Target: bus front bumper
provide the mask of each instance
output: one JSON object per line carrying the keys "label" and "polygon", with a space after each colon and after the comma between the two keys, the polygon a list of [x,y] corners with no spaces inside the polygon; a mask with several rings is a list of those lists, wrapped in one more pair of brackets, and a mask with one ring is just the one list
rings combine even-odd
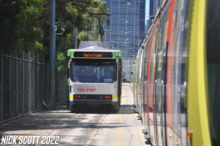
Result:
{"label": "bus front bumper", "polygon": [[92,105],[101,105],[99,104],[103,105],[105,104],[114,105],[112,106],[116,109],[118,109],[118,103],[117,101],[115,102],[112,101],[112,99],[108,99],[102,100],[98,99],[100,100],[92,99],[75,99],[72,101],[70,101],[70,107],[73,107],[75,105],[85,104]]}

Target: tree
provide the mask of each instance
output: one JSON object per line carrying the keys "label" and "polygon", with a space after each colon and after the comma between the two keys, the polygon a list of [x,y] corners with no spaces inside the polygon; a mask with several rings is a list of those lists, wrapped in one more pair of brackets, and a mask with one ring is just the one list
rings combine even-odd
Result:
{"label": "tree", "polygon": [[0,0],[0,35],[0,49],[6,53],[12,53],[32,50],[30,51],[42,50],[43,48],[43,44],[39,42],[42,37],[43,31],[39,26],[38,18],[40,17],[42,9],[43,9],[43,4],[44,0]]}
{"label": "tree", "polygon": [[[40,53],[46,55],[45,59],[48,60],[49,58],[49,47],[50,25],[50,1],[46,0],[0,0],[0,49],[9,54],[31,51],[36,53]],[[56,44],[57,60],[56,64],[57,66],[57,70],[63,72],[66,68],[66,64],[65,60],[66,58],[67,50],[73,47],[73,31],[74,27],[78,27],[78,41],[86,40],[86,32],[89,28],[90,33],[94,33],[93,27],[95,18],[90,16],[88,19],[89,13],[108,13],[108,9],[106,7],[106,3],[100,0],[80,0],[76,1],[70,0],[56,0],[56,23],[55,23],[58,27],[58,34],[60,30],[59,27],[64,27],[66,32],[61,36],[56,36]],[[90,40],[94,40],[93,35],[90,35]]]}
{"label": "tree", "polygon": [[[56,11],[56,19],[59,23],[58,22],[58,27],[65,27],[66,31],[65,32],[62,36],[57,36],[56,39],[57,58],[57,62],[56,66],[58,71],[61,72],[66,70],[66,58],[67,50],[71,48],[73,48],[73,31],[74,27],[78,27],[78,42],[87,40],[86,33],[87,29],[89,29],[90,34],[94,34],[94,24],[95,18],[93,17],[88,17],[90,13],[97,13],[95,14],[104,13],[108,13],[108,9],[106,7],[106,3],[100,0],[82,0],[78,1],[78,4],[76,1],[72,1],[75,3],[71,3],[70,1],[66,1],[58,0],[56,6],[57,4]],[[70,14],[73,16],[71,20],[69,17],[64,17],[64,15],[68,15],[63,13],[68,6],[69,11],[74,13]],[[93,35],[90,35],[90,40],[94,40],[94,39]],[[98,30],[97,32],[97,37],[98,35]],[[103,23],[105,23],[104,20]],[[97,27],[98,29],[98,24]]]}

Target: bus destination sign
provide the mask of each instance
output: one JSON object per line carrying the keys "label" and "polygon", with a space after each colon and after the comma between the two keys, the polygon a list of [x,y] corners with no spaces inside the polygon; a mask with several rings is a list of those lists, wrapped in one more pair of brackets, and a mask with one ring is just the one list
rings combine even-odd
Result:
{"label": "bus destination sign", "polygon": [[112,52],[74,52],[74,57],[90,57],[93,58],[91,57],[98,58],[112,58],[113,56]]}

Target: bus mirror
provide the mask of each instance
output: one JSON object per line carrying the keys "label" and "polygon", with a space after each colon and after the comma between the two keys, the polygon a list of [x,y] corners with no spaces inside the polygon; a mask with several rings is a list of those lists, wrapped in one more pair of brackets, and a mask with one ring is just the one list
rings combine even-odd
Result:
{"label": "bus mirror", "polygon": [[133,74],[133,72],[130,73]]}
{"label": "bus mirror", "polygon": [[70,58],[70,56],[67,56],[66,59],[67,62]]}
{"label": "bus mirror", "polygon": [[67,68],[66,72],[68,80],[69,78],[69,72]]}

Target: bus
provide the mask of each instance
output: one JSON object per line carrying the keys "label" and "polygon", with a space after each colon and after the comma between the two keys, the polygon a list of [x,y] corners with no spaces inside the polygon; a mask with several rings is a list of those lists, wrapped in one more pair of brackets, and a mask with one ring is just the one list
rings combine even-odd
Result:
{"label": "bus", "polygon": [[108,109],[108,108],[117,111],[119,110],[121,103],[122,78],[122,67],[121,50],[114,50],[110,49],[110,43],[106,42],[86,41],[81,41],[79,49],[69,49],[67,53],[68,58],[68,74],[67,72],[68,81],[67,88],[69,89],[69,93],[67,99],[67,107],[73,112],[82,109],[86,107],[96,107],[101,105]]}

